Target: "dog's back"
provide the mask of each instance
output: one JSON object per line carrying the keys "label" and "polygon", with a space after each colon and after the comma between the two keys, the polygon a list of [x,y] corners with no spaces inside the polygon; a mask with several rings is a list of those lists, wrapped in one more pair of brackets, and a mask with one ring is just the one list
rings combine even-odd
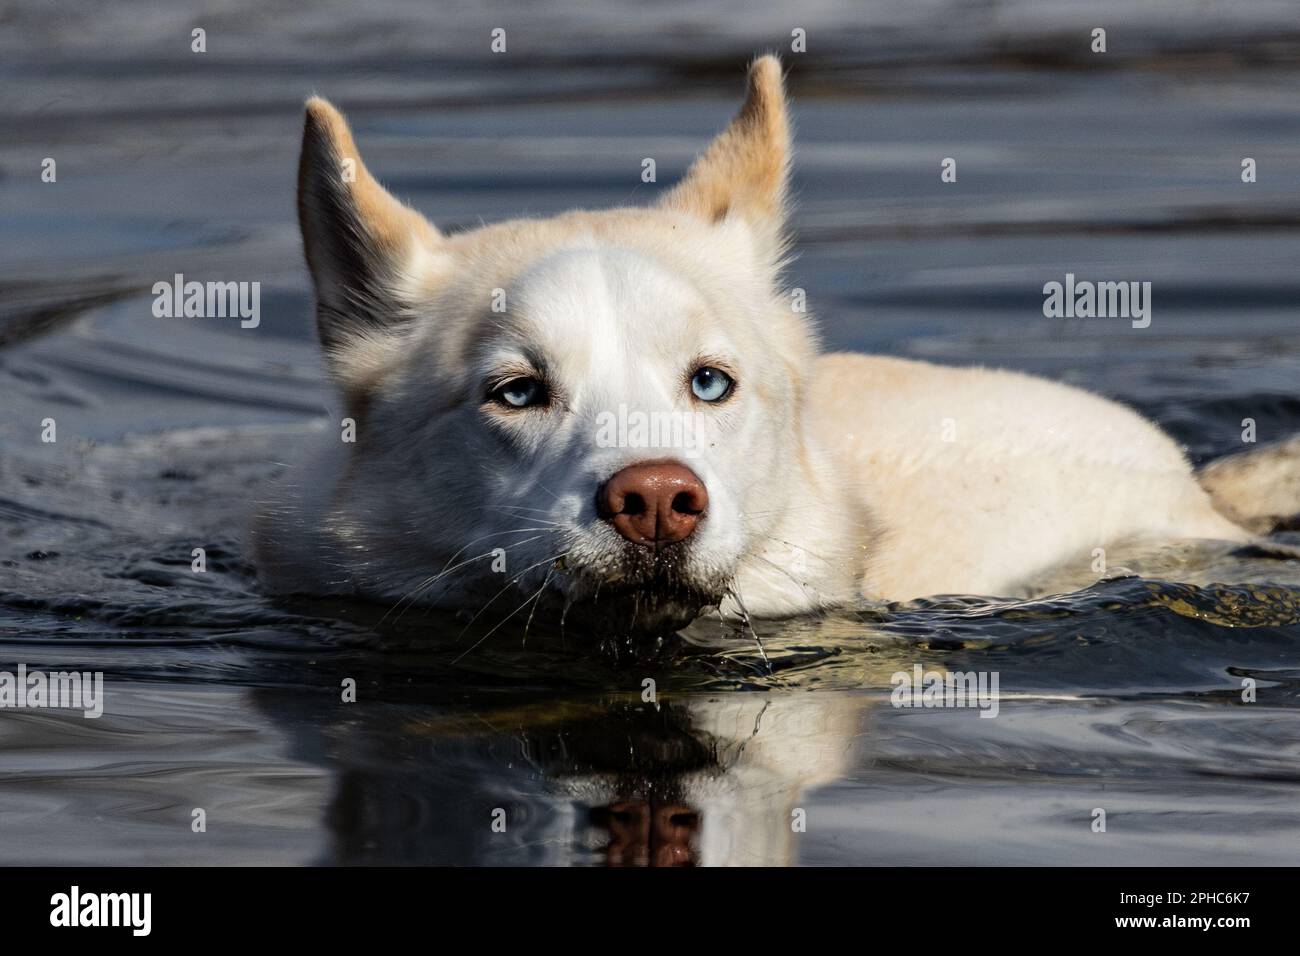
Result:
{"label": "dog's back", "polygon": [[1041,574],[1075,561],[1083,575],[1099,575],[1140,541],[1204,538],[1243,542],[1250,536],[1214,510],[1178,446],[1158,428],[1128,408],[1079,389],[1015,372],[977,368],[954,368],[901,359],[839,354],[822,357],[812,394],[810,419],[840,468],[853,474],[858,491],[882,535],[864,570],[864,593],[895,600],[938,594],[1016,595]]}

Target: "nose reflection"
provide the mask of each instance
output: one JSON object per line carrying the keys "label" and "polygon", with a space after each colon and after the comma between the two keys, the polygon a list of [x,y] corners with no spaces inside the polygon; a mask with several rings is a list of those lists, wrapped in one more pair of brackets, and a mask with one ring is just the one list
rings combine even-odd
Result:
{"label": "nose reflection", "polygon": [[295,758],[321,762],[335,783],[321,818],[331,836],[320,862],[354,865],[607,865],[611,867],[781,865],[797,860],[802,837],[792,821],[805,815],[807,790],[839,777],[860,735],[861,703],[844,695],[709,694],[649,705],[623,697],[541,697],[432,709],[417,701],[373,703],[340,716],[336,705],[268,690],[254,693],[262,707],[284,723]]}
{"label": "nose reflection", "polygon": [[608,833],[608,843],[603,850],[605,863],[610,866],[648,866],[659,867],[694,866],[697,862],[694,844],[701,823],[699,811],[680,803],[661,804],[643,799],[627,799],[592,809],[590,816],[592,825]]}

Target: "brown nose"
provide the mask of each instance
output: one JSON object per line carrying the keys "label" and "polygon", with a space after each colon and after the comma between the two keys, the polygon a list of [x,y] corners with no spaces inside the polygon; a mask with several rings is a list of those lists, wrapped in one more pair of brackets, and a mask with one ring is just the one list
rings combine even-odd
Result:
{"label": "brown nose", "polygon": [[707,489],[697,476],[683,465],[673,462],[643,462],[622,469],[609,479],[598,493],[597,502],[600,513],[626,539],[637,544],[651,546],[684,540],[692,534],[708,503]]}

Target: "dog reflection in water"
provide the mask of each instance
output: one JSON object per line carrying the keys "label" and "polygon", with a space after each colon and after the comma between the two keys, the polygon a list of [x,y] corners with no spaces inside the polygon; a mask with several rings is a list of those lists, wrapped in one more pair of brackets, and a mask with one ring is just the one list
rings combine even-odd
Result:
{"label": "dog reflection in water", "polygon": [[[290,735],[290,759],[326,766],[332,786],[322,813],[330,837],[319,863],[353,865],[781,865],[799,862],[802,840],[813,839],[819,821],[811,790],[843,778],[867,737],[861,732],[869,702],[860,696],[840,693],[727,693],[685,696],[662,692],[658,704],[643,703],[638,696],[556,698],[432,712],[419,701],[361,704],[341,716],[335,704],[267,690],[254,692],[259,706]],[[504,812],[504,828],[490,825],[498,808]],[[807,810],[808,832],[795,825]]]}
{"label": "dog reflection in water", "polygon": [[614,866],[779,865],[797,862],[802,804],[811,789],[842,776],[851,758],[864,707],[863,699],[834,694],[785,697],[763,694],[742,694],[672,703],[609,706],[601,713],[541,735],[529,734],[527,752],[544,770],[556,795],[574,799],[574,832],[560,837],[593,862]]}
{"label": "dog reflection in water", "polygon": [[694,866],[697,862],[694,843],[700,828],[700,815],[697,810],[680,802],[637,799],[626,799],[592,810],[590,818],[593,825],[608,834],[609,841],[604,850],[606,864],[610,866]]}

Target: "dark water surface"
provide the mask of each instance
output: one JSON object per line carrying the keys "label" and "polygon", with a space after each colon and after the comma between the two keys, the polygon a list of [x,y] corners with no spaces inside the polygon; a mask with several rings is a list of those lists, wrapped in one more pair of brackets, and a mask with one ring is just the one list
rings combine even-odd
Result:
{"label": "dark water surface", "polygon": [[[458,661],[480,633],[445,615],[329,604],[275,605],[259,596],[243,540],[248,508],[303,438],[332,420],[311,333],[292,202],[302,97],[315,89],[347,109],[368,164],[395,190],[447,228],[573,207],[651,201],[662,186],[639,184],[642,157],[653,156],[667,185],[734,109],[746,55],[788,45],[790,17],[740,5],[583,8],[557,0],[516,16],[470,5],[435,19],[421,3],[325,4],[299,16],[249,2],[208,18],[159,1],[117,15],[98,5],[17,3],[0,15],[0,249],[0,668],[103,670],[108,700],[97,721],[66,711],[0,711],[0,862],[802,863],[1293,864],[1300,862],[1300,564],[1184,550],[1078,593],[1019,601],[952,599],[758,627],[771,670],[750,637],[705,624],[673,655],[620,663],[583,651],[580,636],[502,630]],[[1101,4],[1113,51],[1102,61],[1087,53],[1087,26],[1066,4],[816,4],[803,11],[811,51],[791,64],[797,124],[798,259],[792,270],[832,346],[1036,371],[1128,401],[1172,430],[1198,462],[1240,448],[1241,419],[1254,418],[1261,442],[1300,432],[1300,73],[1300,28],[1284,4]],[[1153,324],[1042,318],[1041,286],[1066,275],[1153,282]],[[262,282],[261,327],[220,319],[154,319],[148,287],[181,271],[188,278]],[[999,673],[1000,713],[890,707],[890,675],[914,667]],[[511,31],[511,55],[490,58],[485,33],[499,21]],[[189,28],[207,23],[209,54],[189,54]],[[958,158],[958,184],[939,184],[939,161]],[[1240,183],[1243,156],[1258,160],[1259,182]],[[39,182],[43,157],[57,158],[58,183]],[[339,702],[344,678],[358,681],[358,703]],[[57,443],[40,442],[44,418],[57,419]],[[643,679],[656,681],[658,706],[641,702]],[[209,570],[191,573],[191,549],[202,546]],[[193,809],[206,810],[207,833],[190,832]],[[1106,809],[1107,832],[1092,832],[1093,809]],[[1257,702],[1242,702],[1243,679],[1257,681]]]}

